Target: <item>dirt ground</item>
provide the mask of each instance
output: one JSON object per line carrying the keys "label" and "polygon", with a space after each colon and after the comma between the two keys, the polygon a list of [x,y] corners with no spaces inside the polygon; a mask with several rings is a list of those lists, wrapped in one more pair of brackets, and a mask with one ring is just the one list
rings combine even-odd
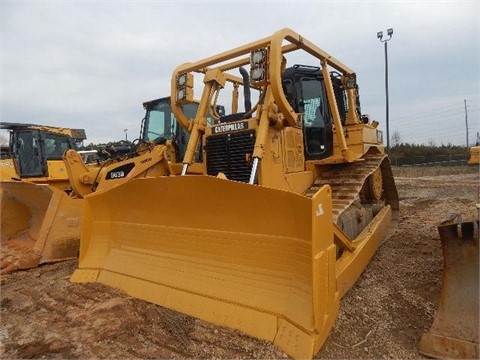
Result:
{"label": "dirt ground", "polygon": [[[140,359],[149,358],[268,359],[289,358],[282,351],[270,343],[256,339],[232,330],[215,326],[205,322],[125,295],[121,292],[99,284],[72,284],[68,279],[78,264],[75,260],[1,276],[1,289],[0,358],[36,358],[93,358]],[[424,358],[418,352],[418,345],[422,334],[430,329],[435,313],[441,285],[442,267],[442,253],[436,225],[453,213],[463,213],[465,221],[478,217],[474,205],[479,202],[479,174],[468,174],[417,178],[397,177],[396,182],[399,191],[401,208],[398,226],[395,233],[383,243],[357,283],[342,300],[340,313],[325,345],[315,357],[319,359],[413,359]]]}

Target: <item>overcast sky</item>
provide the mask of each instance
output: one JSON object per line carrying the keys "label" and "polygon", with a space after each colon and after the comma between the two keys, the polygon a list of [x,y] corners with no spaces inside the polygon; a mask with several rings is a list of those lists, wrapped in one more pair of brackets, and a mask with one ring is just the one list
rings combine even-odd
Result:
{"label": "overcast sky", "polygon": [[397,130],[403,142],[465,145],[467,113],[470,146],[480,131],[480,7],[478,1],[263,1],[42,1],[1,0],[1,122],[24,122],[86,129],[89,144],[125,139],[125,128],[130,141],[137,138],[144,113],[141,102],[169,95],[171,74],[174,68],[184,62],[195,61],[270,35],[281,28],[288,27],[310,40],[354,70],[357,74],[363,111],[381,123],[381,128],[385,131],[385,69],[384,46],[376,37],[377,32],[393,28],[393,38],[388,43],[390,118],[390,136]]}

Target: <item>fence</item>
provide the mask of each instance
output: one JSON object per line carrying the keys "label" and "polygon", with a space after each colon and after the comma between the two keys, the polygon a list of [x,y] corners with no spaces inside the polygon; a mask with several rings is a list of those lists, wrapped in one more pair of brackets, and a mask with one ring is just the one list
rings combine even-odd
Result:
{"label": "fence", "polygon": [[468,156],[460,154],[448,155],[437,155],[433,155],[404,157],[389,156],[391,162],[393,166],[467,166],[468,160]]}

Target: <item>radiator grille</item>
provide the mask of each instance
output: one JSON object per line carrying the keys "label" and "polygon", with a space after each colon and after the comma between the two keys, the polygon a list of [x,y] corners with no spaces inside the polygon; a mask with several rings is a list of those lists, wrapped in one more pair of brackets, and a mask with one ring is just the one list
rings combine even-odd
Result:
{"label": "radiator grille", "polygon": [[207,174],[215,176],[220,172],[224,173],[228,179],[245,182],[249,181],[252,166],[251,157],[255,142],[255,130],[249,130],[240,132],[209,136],[206,140],[206,149]]}

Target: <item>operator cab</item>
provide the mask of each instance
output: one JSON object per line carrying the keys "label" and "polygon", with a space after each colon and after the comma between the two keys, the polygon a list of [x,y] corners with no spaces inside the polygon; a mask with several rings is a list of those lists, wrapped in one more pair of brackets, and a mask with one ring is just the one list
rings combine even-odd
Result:
{"label": "operator cab", "polygon": [[[142,103],[146,112],[145,117],[143,120],[140,138],[145,141],[153,142],[156,144],[164,144],[170,139],[175,147],[177,156],[176,161],[180,163],[183,159],[187,146],[190,134],[187,129],[180,126],[175,118],[171,108],[171,102],[170,97],[166,97]],[[193,119],[196,115],[199,106],[197,102],[194,102],[182,105],[182,109],[185,115],[189,119]],[[224,107],[219,105],[216,112],[223,115],[225,111]],[[201,161],[202,151],[197,151],[197,157],[196,161]],[[207,116],[207,123],[212,125],[214,121],[211,117]]]}
{"label": "operator cab", "polygon": [[[282,77],[282,82],[284,91],[287,98],[296,113],[304,113],[302,122],[303,134],[305,146],[304,149],[306,160],[315,160],[327,158],[333,154],[333,118],[331,113],[325,84],[320,67],[316,67],[303,65],[296,65],[286,69]],[[332,73],[331,77],[342,124],[345,124],[346,114],[346,102],[344,89],[339,77]]]}
{"label": "operator cab", "polygon": [[[330,110],[326,87],[322,72],[320,67],[309,66],[305,65],[296,65],[286,69],[282,76],[282,84],[284,92],[290,104],[296,113],[303,113],[302,125],[304,141],[304,154],[306,160],[319,160],[332,156],[333,152],[333,117]],[[341,74],[332,71],[331,78],[335,97],[342,125],[345,125],[347,114],[347,101],[344,87],[341,80]],[[238,113],[219,118],[221,123],[238,121],[244,119],[245,113]]]}
{"label": "operator cab", "polygon": [[78,145],[85,139],[84,133],[77,139],[63,134],[55,133],[44,130],[29,128],[37,125],[29,124],[24,124],[2,123],[1,128],[10,130],[10,136],[9,151],[16,164],[18,174],[21,178],[49,176],[47,161],[60,161],[63,163],[62,157],[65,151],[69,149],[78,149]]}

